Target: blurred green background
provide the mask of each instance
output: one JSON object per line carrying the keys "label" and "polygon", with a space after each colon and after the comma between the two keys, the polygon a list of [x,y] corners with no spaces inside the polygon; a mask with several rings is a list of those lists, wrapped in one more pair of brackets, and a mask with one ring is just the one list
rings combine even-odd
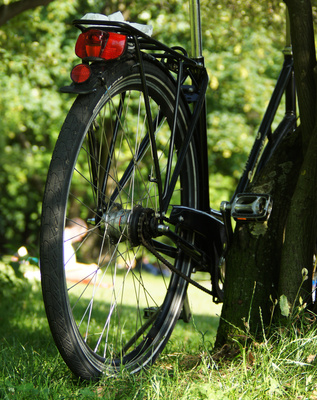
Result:
{"label": "blurred green background", "polygon": [[[0,83],[1,87],[0,106],[0,158],[0,256],[15,253],[20,246],[26,246],[31,256],[37,256],[42,196],[51,155],[63,121],[73,100],[71,96],[59,93],[58,88],[69,83],[69,74],[73,66],[81,61],[75,57],[74,48],[78,32],[71,24],[72,19],[79,18],[88,12],[99,12],[107,14],[120,10],[127,20],[153,25],[154,31],[153,36],[171,46],[179,44],[190,51],[188,2],[180,0],[120,0],[116,1],[94,0],[55,0],[46,6],[28,10],[11,19],[0,27]],[[282,64],[285,33],[285,7],[283,3],[264,0],[201,0],[204,55],[210,79],[207,102],[208,114],[208,147],[212,206],[217,207],[221,201],[228,199],[243,167],[249,150]],[[1,0],[0,4],[7,4],[13,1]]]}

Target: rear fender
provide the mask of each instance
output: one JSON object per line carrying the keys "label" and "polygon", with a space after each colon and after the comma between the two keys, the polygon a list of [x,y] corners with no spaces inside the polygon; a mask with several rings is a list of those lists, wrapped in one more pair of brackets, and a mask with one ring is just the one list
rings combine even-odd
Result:
{"label": "rear fender", "polygon": [[103,77],[106,66],[100,63],[92,64],[90,66],[91,71],[91,75],[88,80],[82,83],[78,83],[72,82],[70,85],[60,88],[60,92],[65,93],[76,94],[87,94],[92,93],[96,91],[98,87],[104,85],[104,79]]}

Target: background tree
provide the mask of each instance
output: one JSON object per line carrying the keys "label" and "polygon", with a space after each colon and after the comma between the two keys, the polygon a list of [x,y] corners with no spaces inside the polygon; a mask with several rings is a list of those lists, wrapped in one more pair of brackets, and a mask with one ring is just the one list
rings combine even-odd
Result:
{"label": "background tree", "polygon": [[313,257],[316,245],[317,205],[315,191],[317,175],[316,91],[314,71],[316,64],[314,40],[312,7],[309,0],[299,2],[295,0],[285,0],[289,10],[295,67],[295,77],[298,89],[298,100],[300,116],[300,125],[295,134],[285,139],[278,149],[276,154],[250,187],[250,191],[271,194],[274,200],[272,215],[267,223],[238,224],[235,230],[233,246],[228,255],[225,288],[225,297],[221,320],[218,332],[217,344],[222,345],[237,333],[237,328],[247,329],[253,334],[269,324],[276,301],[286,297],[288,302],[287,306],[292,311],[300,297],[310,305],[311,300],[313,265]]}
{"label": "background tree", "polygon": [[[155,37],[170,45],[180,44],[189,50],[189,25],[188,4],[182,0],[115,0],[106,2],[102,0],[79,0],[65,1],[55,0],[44,6],[30,9],[18,14],[20,2],[6,1],[4,7],[10,7],[14,16],[0,26],[0,82],[1,87],[0,108],[1,119],[0,132],[0,151],[1,155],[0,174],[0,254],[11,253],[24,244],[36,257],[42,196],[50,157],[59,131],[73,98],[58,93],[58,88],[69,83],[69,73],[74,64],[79,62],[74,53],[74,46],[79,32],[69,24],[73,19],[78,18],[88,12],[102,12],[107,14],[121,10],[126,18],[133,21],[153,24]],[[262,0],[256,1],[246,0],[240,4],[233,0],[213,1],[201,0],[203,25],[205,56],[210,78],[210,89],[208,93],[208,112],[209,126],[208,135],[211,193],[213,205],[218,207],[221,200],[229,198],[233,185],[238,181],[238,173],[243,167],[253,136],[271,92],[281,64],[283,5]]]}

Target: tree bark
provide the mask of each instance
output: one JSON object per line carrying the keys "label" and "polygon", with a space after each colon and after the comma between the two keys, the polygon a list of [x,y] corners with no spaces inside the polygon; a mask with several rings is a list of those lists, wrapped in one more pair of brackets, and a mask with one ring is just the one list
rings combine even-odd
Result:
{"label": "tree bark", "polygon": [[[315,251],[316,241],[317,215],[317,198],[316,194],[317,178],[317,132],[314,132],[303,163],[292,199],[289,214],[285,226],[285,230],[281,261],[279,285],[279,296],[284,295],[287,297],[290,307],[293,308],[300,297],[307,303],[311,303],[312,280],[313,264],[313,255]],[[308,273],[308,279],[303,283],[303,271],[304,267]]]}
{"label": "tree bark", "polygon": [[270,322],[274,303],[278,293],[279,269],[282,251],[284,229],[293,192],[294,192],[298,173],[302,160],[301,155],[301,133],[299,128],[293,135],[285,137],[272,157],[250,188],[249,192],[270,194],[273,199],[273,206],[272,213],[268,221],[263,223],[257,222],[238,224],[235,229],[233,241],[226,258],[226,271],[224,291],[224,300],[221,317],[216,340],[216,347],[220,347],[224,344],[230,342],[232,337],[240,336],[241,332],[246,330],[254,335],[260,330],[262,322],[266,327]]}
{"label": "tree bark", "polygon": [[316,180],[317,176],[317,156],[316,98],[315,72],[316,62],[312,10],[310,0],[286,0],[290,16],[292,44],[294,57],[294,65],[302,132],[302,139],[304,159],[292,201],[285,229],[285,238],[282,255],[280,272],[279,295],[286,295],[292,307],[298,299],[298,290],[302,283],[302,269],[306,268],[308,272],[308,278],[302,286],[301,296],[309,302],[309,298],[312,288],[312,278],[313,256],[316,242],[317,212]]}
{"label": "tree bark", "polygon": [[305,153],[310,141],[311,135],[315,126],[315,113],[316,93],[314,75],[314,69],[316,65],[314,34],[311,0],[285,0],[288,10],[290,20],[291,36],[294,59],[294,65],[296,80],[300,117],[302,129],[303,141],[303,151]]}

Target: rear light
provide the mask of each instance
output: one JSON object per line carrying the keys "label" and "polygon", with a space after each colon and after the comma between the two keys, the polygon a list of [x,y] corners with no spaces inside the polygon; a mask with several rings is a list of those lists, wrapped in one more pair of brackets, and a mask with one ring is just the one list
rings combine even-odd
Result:
{"label": "rear light", "polygon": [[106,32],[101,30],[95,29],[92,29],[80,34],[77,40],[75,48],[75,52],[78,57],[82,59],[89,57],[100,58],[107,60],[111,60],[117,58],[122,55],[126,47],[127,37],[123,35],[112,32]]}
{"label": "rear light", "polygon": [[80,64],[76,66],[75,66],[71,72],[71,79],[76,83],[81,83],[86,82],[89,78],[91,74],[91,70],[89,66],[85,64]]}

